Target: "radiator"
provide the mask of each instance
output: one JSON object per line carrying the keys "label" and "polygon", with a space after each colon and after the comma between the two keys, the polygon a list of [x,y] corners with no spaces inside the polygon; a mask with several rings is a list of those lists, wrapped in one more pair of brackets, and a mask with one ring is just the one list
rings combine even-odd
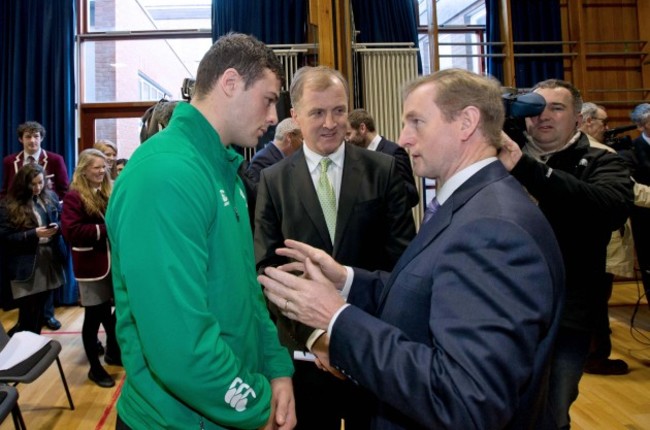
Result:
{"label": "radiator", "polygon": [[404,83],[418,77],[417,54],[418,50],[414,48],[361,48],[354,51],[360,55],[363,99],[363,107],[374,117],[378,133],[390,140],[397,141],[400,133],[402,108],[401,103],[401,90]]}
{"label": "radiator", "polygon": [[[417,60],[418,48],[369,48],[367,44],[354,50],[360,57],[363,102],[362,107],[373,116],[378,133],[390,140],[397,141],[400,136],[402,108],[401,91],[404,84],[418,77],[418,64]],[[419,229],[423,213],[423,205],[421,201],[412,211],[417,229]],[[416,178],[416,186],[421,196],[425,195],[422,178]]]}
{"label": "radiator", "polygon": [[288,91],[294,74],[304,61],[303,59],[308,50],[306,49],[298,49],[294,48],[288,49],[277,49],[272,49],[282,64],[284,69],[284,82],[282,87],[282,91]]}

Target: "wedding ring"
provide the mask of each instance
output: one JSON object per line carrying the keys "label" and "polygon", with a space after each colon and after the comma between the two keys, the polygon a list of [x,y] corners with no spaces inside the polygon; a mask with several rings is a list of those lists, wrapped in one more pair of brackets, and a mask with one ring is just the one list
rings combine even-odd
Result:
{"label": "wedding ring", "polygon": [[290,302],[289,299],[286,299],[285,305],[284,307],[284,311],[287,312],[288,312],[288,306]]}

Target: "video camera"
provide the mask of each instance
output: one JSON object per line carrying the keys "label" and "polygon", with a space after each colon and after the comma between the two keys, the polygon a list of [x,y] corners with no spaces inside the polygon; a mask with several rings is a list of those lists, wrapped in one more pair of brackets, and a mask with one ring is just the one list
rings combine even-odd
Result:
{"label": "video camera", "polygon": [[625,126],[622,126],[606,130],[604,133],[604,143],[609,146],[617,150],[623,149],[632,145],[632,140],[628,135],[624,136],[616,137],[620,134],[629,131],[637,129],[637,125],[629,125]]}
{"label": "video camera", "polygon": [[503,130],[510,138],[521,146],[525,144],[526,140],[525,131],[525,118],[539,115],[544,111],[546,104],[545,99],[540,95],[533,92],[523,93],[519,92],[515,89],[507,89],[502,96],[505,110],[505,120]]}

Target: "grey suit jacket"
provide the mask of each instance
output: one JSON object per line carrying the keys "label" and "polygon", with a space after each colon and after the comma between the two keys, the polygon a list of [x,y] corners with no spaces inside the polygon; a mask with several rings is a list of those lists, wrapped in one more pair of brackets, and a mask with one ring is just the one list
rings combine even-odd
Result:
{"label": "grey suit jacket", "polygon": [[[283,245],[284,239],[295,239],[324,250],[342,263],[372,270],[381,269],[390,271],[416,233],[410,209],[406,204],[403,183],[396,173],[394,160],[388,156],[346,144],[345,156],[337,218],[335,239],[332,243],[302,149],[286,159],[262,171],[258,191],[255,221],[255,252],[258,269],[285,263],[285,259],[276,255],[275,250]],[[281,339],[292,349],[304,349],[304,343],[312,329],[302,327],[277,315]]]}

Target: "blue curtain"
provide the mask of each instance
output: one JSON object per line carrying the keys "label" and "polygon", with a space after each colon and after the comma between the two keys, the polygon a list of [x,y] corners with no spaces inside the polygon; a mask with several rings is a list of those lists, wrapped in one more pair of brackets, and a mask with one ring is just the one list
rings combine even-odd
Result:
{"label": "blue curtain", "polygon": [[[486,12],[486,42],[501,42],[500,29],[500,13],[499,8],[500,0],[485,0]],[[491,75],[502,82],[504,77],[503,72],[503,57],[487,57],[487,73]],[[487,54],[501,54],[503,50],[501,45],[487,45]]]}
{"label": "blue curtain", "polygon": [[[535,41],[558,42],[562,41],[560,6],[559,0],[511,0],[511,14],[513,41],[518,42]],[[515,76],[516,86],[520,88],[530,87],[542,80],[553,78],[563,78],[563,60],[561,56],[548,56],[544,57],[515,57]],[[487,35],[488,41],[500,41],[498,0],[486,0],[487,26]],[[562,44],[543,44],[530,46],[515,46],[515,53],[553,54],[562,52]],[[503,79],[502,66],[502,58],[493,58],[488,61],[488,72],[499,79]],[[501,48],[494,48],[491,52],[501,52]]]}
{"label": "blue curtain", "polygon": [[231,31],[253,35],[266,44],[298,44],[306,42],[308,0],[212,0],[212,33],[213,41]]}
{"label": "blue curtain", "polygon": [[379,2],[375,0],[352,0],[352,6],[356,31],[358,31],[357,42],[364,43],[412,42],[418,47],[417,17],[413,1],[407,0],[394,0]]}
{"label": "blue curtain", "polygon": [[[559,0],[511,0],[513,41],[562,41],[560,7]],[[517,87],[522,88],[530,87],[543,80],[553,78],[563,79],[563,61],[561,56],[549,56],[547,57],[529,57],[517,58],[515,62],[515,78]],[[562,52],[562,45],[553,44],[551,45],[542,45],[515,47],[515,53],[527,53],[550,54]]]}
{"label": "blue curtain", "polygon": [[[66,161],[69,174],[73,171],[75,159],[74,39],[76,26],[75,0],[5,0],[0,3],[0,95],[2,106],[0,113],[0,145],[2,157],[23,150],[16,136],[17,125],[29,120],[39,121],[47,131],[42,147],[62,155]],[[71,270],[67,269],[68,284],[60,294],[58,303],[77,303],[77,292]]]}

